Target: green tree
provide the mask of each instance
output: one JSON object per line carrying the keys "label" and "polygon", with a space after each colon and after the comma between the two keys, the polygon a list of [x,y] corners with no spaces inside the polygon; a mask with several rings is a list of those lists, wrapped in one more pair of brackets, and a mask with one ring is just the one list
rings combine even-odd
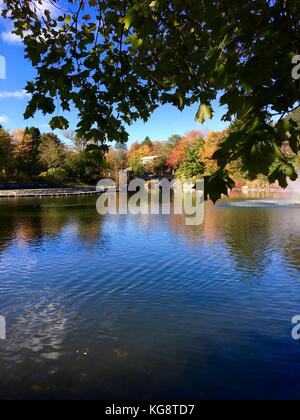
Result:
{"label": "green tree", "polygon": [[[128,141],[127,126],[141,117],[145,122],[159,105],[169,103],[181,110],[195,103],[200,105],[195,119],[201,123],[213,116],[212,103],[221,92],[220,104],[228,107],[223,119],[229,122],[237,120],[235,128],[222,143],[216,157],[220,170],[205,180],[207,193],[215,200],[232,185],[226,167],[232,161],[240,160],[253,179],[263,173],[271,182],[278,180],[283,187],[287,185],[287,178],[294,180],[297,176],[292,163],[281,151],[282,142],[287,132],[292,149],[296,152],[300,150],[299,130],[293,120],[285,117],[299,102],[300,82],[292,78],[293,56],[299,54],[300,26],[300,6],[298,0],[281,1],[185,0],[114,0],[66,1],[68,7],[53,9],[59,0],[51,0],[52,9],[46,7],[37,13],[35,1],[5,0],[3,15],[14,22],[14,32],[24,39],[26,56],[37,70],[37,78],[27,84],[27,91],[32,95],[24,117],[32,117],[39,110],[52,115],[57,108],[68,112],[74,104],[79,114],[79,135],[88,139],[96,139],[102,147],[109,141]],[[68,122],[62,113],[50,122],[52,128],[68,128]],[[275,116],[279,117],[276,124],[272,124]]]}
{"label": "green tree", "polygon": [[200,151],[204,143],[202,139],[192,146],[187,153],[187,156],[184,162],[182,163],[177,172],[176,175],[184,179],[192,179],[198,176],[203,176],[205,171],[205,165],[201,162],[199,157]]}
{"label": "green tree", "polygon": [[143,146],[147,146],[152,149],[153,148],[153,144],[150,138],[147,136],[143,142],[140,144]]}
{"label": "green tree", "polygon": [[141,159],[138,155],[134,155],[130,158],[129,162],[129,166],[133,169],[132,170],[135,175],[143,175],[145,172],[145,166],[142,164]]}
{"label": "green tree", "polygon": [[35,127],[27,127],[25,130],[25,134],[29,134],[31,136],[33,144],[33,148],[37,150],[38,152],[38,148],[40,143],[41,137],[41,133],[39,129]]}
{"label": "green tree", "polygon": [[35,127],[27,127],[25,130],[25,135],[29,135],[31,137],[32,141],[31,161],[30,164],[30,171],[32,175],[36,175],[39,174],[40,170],[39,154],[39,150],[41,139],[41,133],[39,129]]}
{"label": "green tree", "polygon": [[0,174],[7,176],[8,175],[12,172],[13,168],[12,147],[11,137],[10,136],[8,132],[4,130],[4,129],[0,124]]}
{"label": "green tree", "polygon": [[65,168],[70,178],[80,182],[95,182],[99,180],[101,175],[102,165],[100,160],[96,158],[92,154],[85,151],[81,151],[81,152],[73,154],[68,157],[65,162]]}
{"label": "green tree", "polygon": [[49,133],[44,133],[41,137],[41,142],[39,148],[40,161],[43,166],[46,170],[59,168],[63,167],[67,152],[65,146],[59,139],[55,134]]}

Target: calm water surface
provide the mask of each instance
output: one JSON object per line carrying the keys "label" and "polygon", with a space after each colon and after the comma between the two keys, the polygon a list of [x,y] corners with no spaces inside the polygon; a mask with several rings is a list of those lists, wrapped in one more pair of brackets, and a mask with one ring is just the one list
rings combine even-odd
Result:
{"label": "calm water surface", "polygon": [[199,227],[186,227],[182,216],[98,216],[95,209],[95,198],[0,201],[0,313],[7,318],[7,341],[0,341],[0,398],[70,398],[129,399],[171,398],[194,399],[230,398],[300,398],[300,343],[291,339],[291,318],[300,312],[300,195],[273,194],[256,196],[236,196],[215,206],[207,203],[205,224]]}

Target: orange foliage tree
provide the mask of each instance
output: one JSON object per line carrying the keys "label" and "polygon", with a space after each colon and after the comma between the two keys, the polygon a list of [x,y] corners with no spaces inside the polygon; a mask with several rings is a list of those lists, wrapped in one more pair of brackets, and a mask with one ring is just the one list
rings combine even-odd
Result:
{"label": "orange foliage tree", "polygon": [[11,133],[13,149],[13,153],[15,161],[15,164],[17,172],[22,173],[30,174],[32,169],[33,144],[33,140],[31,135],[27,133],[23,130],[18,129]]}
{"label": "orange foliage tree", "polygon": [[150,146],[146,144],[142,144],[142,145],[137,142],[136,142],[132,144],[128,152],[128,158],[129,160],[136,157],[143,158],[141,157],[149,156],[153,155],[153,150]]}
{"label": "orange foliage tree", "polygon": [[153,155],[153,151],[151,147],[149,145],[145,144],[143,145],[141,145],[137,152],[140,158]]}
{"label": "orange foliage tree", "polygon": [[[210,131],[204,140],[204,144],[199,153],[199,158],[204,165],[205,169],[205,175],[210,176],[220,169],[219,168],[217,161],[213,158],[215,153],[221,146],[222,140],[228,136],[230,131],[228,128],[224,130],[219,132]],[[248,176],[243,170],[241,160],[233,161],[225,167],[230,175],[235,181],[244,179]]]}
{"label": "orange foliage tree", "polygon": [[172,149],[168,158],[168,166],[173,169],[178,169],[180,165],[184,162],[187,156],[187,154],[193,144],[194,144],[202,138],[202,134],[201,131],[195,130],[188,133],[183,137],[181,139],[177,145]]}
{"label": "orange foliage tree", "polygon": [[33,145],[32,136],[29,134],[25,134],[24,130],[19,129],[12,132],[12,142],[14,146],[14,151],[15,157],[22,157],[25,159],[31,156]]}
{"label": "orange foliage tree", "polygon": [[151,147],[147,144],[140,144],[136,142],[132,144],[128,152],[128,164],[132,169],[135,173],[142,173],[143,171],[143,166],[141,162],[141,158],[154,155],[152,147]]}
{"label": "orange foliage tree", "polygon": [[223,130],[225,131],[217,132],[213,131],[209,132],[205,139],[204,138],[204,143],[201,149],[200,148],[199,158],[205,167],[205,175],[209,176],[216,172],[219,168],[216,160],[213,159],[214,153],[219,149],[221,140],[228,134],[228,130]]}

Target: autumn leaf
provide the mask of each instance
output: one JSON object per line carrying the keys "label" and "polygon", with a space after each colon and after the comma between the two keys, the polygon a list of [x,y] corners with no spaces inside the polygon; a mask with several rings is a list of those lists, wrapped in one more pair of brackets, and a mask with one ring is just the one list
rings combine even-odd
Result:
{"label": "autumn leaf", "polygon": [[209,105],[202,104],[199,108],[196,115],[196,121],[202,124],[208,119],[211,119],[213,115],[213,111],[211,105]]}

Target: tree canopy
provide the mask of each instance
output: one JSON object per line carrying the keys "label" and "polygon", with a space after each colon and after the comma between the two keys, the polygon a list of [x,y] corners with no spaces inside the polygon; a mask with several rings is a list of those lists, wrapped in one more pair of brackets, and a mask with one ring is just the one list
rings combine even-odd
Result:
{"label": "tree canopy", "polygon": [[96,139],[104,150],[110,141],[127,142],[127,126],[140,118],[146,121],[159,105],[169,103],[181,110],[195,103],[200,105],[195,119],[202,123],[213,114],[212,101],[220,97],[220,104],[227,107],[223,119],[235,124],[215,155],[218,161],[218,171],[206,178],[207,195],[215,200],[233,184],[226,169],[229,162],[240,160],[252,179],[262,173],[272,182],[278,180],[281,186],[286,187],[288,178],[295,180],[297,175],[292,163],[282,151],[281,145],[287,138],[294,153],[298,153],[300,148],[299,128],[293,119],[287,117],[292,110],[298,106],[300,82],[292,77],[294,56],[299,55],[300,35],[300,6],[298,0],[125,0],[52,0],[49,4],[38,0],[4,0],[4,15],[13,21],[15,33],[24,39],[26,56],[37,70],[37,77],[26,86],[31,98],[25,113],[26,118],[32,117],[38,109],[47,114],[59,113],[51,121],[51,128],[67,129],[68,122],[63,112],[75,107],[78,111],[79,121],[78,126],[79,136],[88,139]]}

